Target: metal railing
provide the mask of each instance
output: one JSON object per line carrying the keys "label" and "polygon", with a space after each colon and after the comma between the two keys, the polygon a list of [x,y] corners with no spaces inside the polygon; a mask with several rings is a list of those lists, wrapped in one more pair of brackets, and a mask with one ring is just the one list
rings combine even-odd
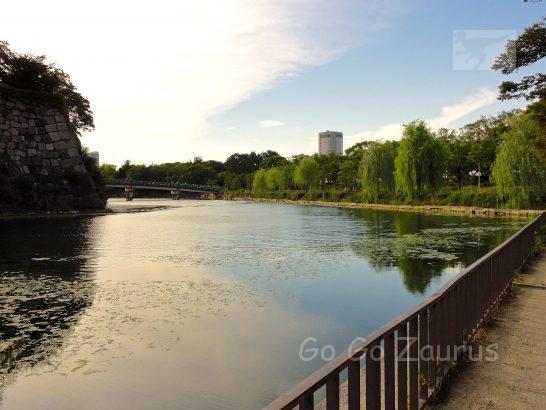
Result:
{"label": "metal railing", "polygon": [[327,410],[340,409],[340,374],[347,369],[347,395],[343,398],[350,410],[359,409],[365,404],[367,410],[384,409],[418,409],[425,405],[438,391],[448,371],[451,362],[460,358],[460,354],[511,284],[516,270],[521,267],[532,248],[535,234],[545,218],[542,212],[537,218],[496,248],[469,266],[435,293],[405,314],[372,333],[351,349],[328,363],[264,408],[269,410],[298,408],[302,410],[313,409],[318,389],[325,389],[325,402]]}
{"label": "metal railing", "polygon": [[151,181],[147,181],[124,179],[113,179],[105,181],[106,185],[125,186],[139,186],[153,188],[160,187],[164,188],[196,190],[215,192],[222,192],[222,187],[215,185],[210,185],[194,184],[175,182]]}

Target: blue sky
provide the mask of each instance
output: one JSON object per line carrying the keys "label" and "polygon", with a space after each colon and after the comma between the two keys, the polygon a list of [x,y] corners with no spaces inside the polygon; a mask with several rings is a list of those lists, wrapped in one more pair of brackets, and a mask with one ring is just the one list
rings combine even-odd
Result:
{"label": "blue sky", "polygon": [[[101,161],[121,164],[126,158],[136,163],[157,163],[167,161],[185,161],[194,157],[223,160],[231,153],[274,149],[285,155],[316,152],[317,132],[328,129],[344,131],[345,147],[364,139],[399,138],[401,124],[419,118],[427,120],[433,129],[441,126],[458,127],[482,115],[520,106],[525,102],[499,102],[494,98],[503,76],[490,70],[454,70],[453,31],[458,30],[497,30],[514,35],[546,14],[546,2],[525,2],[521,0],[457,1],[438,0],[418,1],[386,0],[212,0],[173,2],[163,0],[117,1],[98,0],[90,4],[60,0],[55,1],[55,7],[37,0],[28,3],[9,2],[4,6],[5,22],[0,27],[0,37],[17,50],[45,54],[68,72],[80,91],[90,99],[95,114],[96,130],[83,136],[83,143],[101,153]],[[488,56],[495,55],[504,44],[503,39],[487,47]],[[545,64],[539,63],[515,76],[544,70]],[[51,25],[52,20],[61,19],[63,24]]]}
{"label": "blue sky", "polygon": [[[280,80],[272,89],[263,92],[212,119],[211,137],[218,141],[226,137],[226,128],[233,127],[231,141],[251,142],[257,151],[270,147],[278,149],[285,155],[316,149],[316,133],[321,130],[334,129],[343,131],[347,137],[391,123],[405,123],[417,118],[428,119],[440,115],[442,106],[454,104],[485,87],[495,92],[504,76],[491,70],[453,70],[453,31],[464,29],[495,30],[512,30],[519,32],[525,27],[539,20],[546,10],[542,4],[528,4],[518,1],[432,1],[417,3],[402,16],[396,17],[390,27],[376,34],[371,42],[355,48],[336,60],[324,65],[307,69],[297,76]],[[523,105],[524,101],[516,103],[495,101],[445,126],[456,128],[480,116]],[[257,126],[258,121],[266,117],[285,122],[283,126],[264,128]],[[535,64],[530,71],[544,70],[544,64]],[[301,138],[308,144],[302,145]]]}

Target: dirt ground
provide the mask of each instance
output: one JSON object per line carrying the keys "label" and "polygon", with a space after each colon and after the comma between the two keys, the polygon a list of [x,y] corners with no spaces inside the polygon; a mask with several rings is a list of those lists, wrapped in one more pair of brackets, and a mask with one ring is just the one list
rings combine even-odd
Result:
{"label": "dirt ground", "polygon": [[497,343],[498,361],[474,361],[466,365],[450,385],[444,402],[431,408],[448,409],[546,409],[546,255],[543,251],[541,259],[531,266],[526,274],[522,274],[518,279],[513,292],[501,305],[490,326],[485,328],[485,339],[478,343],[484,347],[492,343]]}

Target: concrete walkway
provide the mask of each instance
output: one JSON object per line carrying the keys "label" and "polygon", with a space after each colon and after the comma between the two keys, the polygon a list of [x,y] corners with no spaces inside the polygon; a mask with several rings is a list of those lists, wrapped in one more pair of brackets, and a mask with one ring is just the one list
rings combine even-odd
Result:
{"label": "concrete walkway", "polygon": [[490,327],[485,328],[485,339],[477,343],[484,348],[491,343],[497,343],[498,360],[493,362],[480,361],[468,364],[450,386],[444,403],[433,407],[444,409],[546,409],[546,252],[543,252],[540,260],[529,268],[528,273],[521,275],[513,293],[501,305]]}

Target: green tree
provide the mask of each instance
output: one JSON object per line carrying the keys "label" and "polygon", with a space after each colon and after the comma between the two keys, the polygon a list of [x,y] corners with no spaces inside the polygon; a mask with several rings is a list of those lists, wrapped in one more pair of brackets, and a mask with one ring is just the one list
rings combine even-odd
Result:
{"label": "green tree", "polygon": [[274,167],[272,168],[267,169],[265,177],[266,187],[269,190],[276,190],[280,189],[279,182],[280,182],[280,178],[282,174],[279,168]]}
{"label": "green tree", "polygon": [[116,171],[117,167],[116,166],[112,164],[105,163],[100,165],[99,169],[102,176],[105,181],[115,179]]}
{"label": "green tree", "polygon": [[287,164],[288,160],[285,158],[281,156],[277,155],[278,156],[270,156],[263,159],[260,164],[260,168],[264,168],[265,169],[282,166]]}
{"label": "green tree", "polygon": [[38,91],[63,97],[68,123],[75,132],[79,134],[83,131],[89,131],[94,129],[93,114],[91,110],[89,101],[78,92],[67,73],[51,64],[46,62],[46,56],[37,56],[30,54],[21,54],[11,51],[7,42],[0,41],[0,83],[11,87]]}
{"label": "green tree", "polygon": [[438,188],[442,182],[443,175],[445,171],[445,154],[441,142],[436,139],[423,121],[414,121],[405,126],[402,138],[397,150],[397,156],[395,162],[395,185],[397,191],[409,199],[420,198],[426,193],[434,190]]}
{"label": "green tree", "polygon": [[394,167],[396,155],[396,144],[392,142],[373,142],[364,150],[360,165],[360,178],[364,196],[369,200],[378,201],[380,198],[390,194],[394,191]]}
{"label": "green tree", "polygon": [[453,178],[456,180],[458,188],[460,189],[469,176],[469,172],[473,169],[473,163],[470,159],[471,140],[465,136],[457,134],[454,130],[450,130],[443,128],[436,132],[436,136],[443,145],[446,156],[446,161],[448,178]]}
{"label": "green tree", "polygon": [[492,178],[497,188],[497,197],[511,207],[524,208],[531,206],[531,197],[537,194],[539,190],[543,190],[546,183],[543,167],[539,160],[538,151],[528,142],[538,133],[538,125],[529,115],[521,114],[510,120],[510,129],[505,135],[492,168]]}
{"label": "green tree", "polygon": [[347,156],[340,165],[337,179],[338,183],[338,186],[351,190],[356,190],[358,186],[360,181],[359,176],[359,170],[360,158],[357,156]]}
{"label": "green tree", "polygon": [[280,174],[278,177],[278,185],[280,190],[286,190],[292,188],[293,183],[294,179],[294,175],[296,166],[294,163],[289,163],[284,166],[280,168]]}
{"label": "green tree", "polygon": [[534,138],[533,137],[532,143],[538,151],[542,163],[546,168],[546,99],[542,99],[533,103],[528,106],[526,112],[537,122],[538,126],[538,132]]}
{"label": "green tree", "polygon": [[320,170],[317,161],[312,157],[304,157],[299,163],[296,167],[294,173],[294,183],[300,187],[304,187],[308,189],[318,189],[320,175],[319,174]]}
{"label": "green tree", "polygon": [[243,183],[240,175],[233,173],[229,171],[224,171],[219,174],[219,184],[223,185],[226,189],[231,190],[235,190],[242,189]]}
{"label": "green tree", "polygon": [[343,161],[344,157],[336,155],[332,153],[327,155],[315,155],[314,158],[318,165],[319,169],[319,179],[322,186],[331,185],[336,185],[341,163]]}
{"label": "green tree", "polygon": [[[516,72],[521,68],[537,62],[546,56],[546,16],[541,21],[529,27],[525,28],[524,32],[515,40],[508,40],[506,46],[505,51],[499,55],[492,66],[493,69],[498,70],[507,75]],[[505,81],[499,87],[500,92],[499,99],[504,100],[519,98],[524,97],[528,100],[532,100],[537,98],[546,99],[546,74],[540,73],[534,75],[524,76],[519,82]]]}
{"label": "green tree", "polygon": [[253,191],[258,193],[260,192],[264,192],[267,188],[267,171],[264,169],[260,169],[255,172],[253,179]]}

